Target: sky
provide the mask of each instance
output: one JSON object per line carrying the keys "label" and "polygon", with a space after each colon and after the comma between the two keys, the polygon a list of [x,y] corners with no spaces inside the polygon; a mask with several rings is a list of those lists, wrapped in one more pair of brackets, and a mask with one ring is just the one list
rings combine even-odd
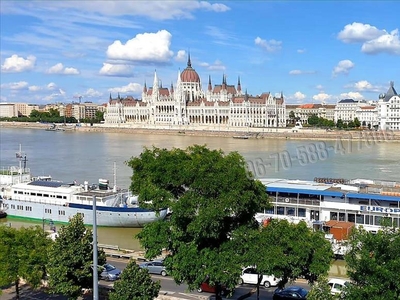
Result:
{"label": "sky", "polygon": [[237,84],[240,77],[242,90],[253,96],[267,91],[275,95],[283,93],[287,104],[316,103],[335,103],[344,98],[375,100],[388,89],[391,81],[400,85],[400,1],[197,1],[187,0],[173,1],[129,0],[107,1],[22,1],[1,0],[1,84],[0,101],[10,103],[50,104],[79,102],[107,103],[111,92],[112,98],[130,96],[140,99],[144,84],[151,88],[155,71],[163,87],[176,86],[178,72],[185,70],[189,53],[192,65],[200,76],[203,90],[207,89],[209,75],[213,84],[221,84],[224,75],[228,84]]}

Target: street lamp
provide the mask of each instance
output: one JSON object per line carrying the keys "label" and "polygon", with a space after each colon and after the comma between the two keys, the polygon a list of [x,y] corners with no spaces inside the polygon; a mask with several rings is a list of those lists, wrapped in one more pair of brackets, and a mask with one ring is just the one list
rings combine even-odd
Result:
{"label": "street lamp", "polygon": [[44,218],[42,220],[42,228],[44,233],[45,231],[45,224],[47,221],[50,226],[50,231],[51,229],[54,233],[55,229],[54,223],[52,219],[48,219]]}

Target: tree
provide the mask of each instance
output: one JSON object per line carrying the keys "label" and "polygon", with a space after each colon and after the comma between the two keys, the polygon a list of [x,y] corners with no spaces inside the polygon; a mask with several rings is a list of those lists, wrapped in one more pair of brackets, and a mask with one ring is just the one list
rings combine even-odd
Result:
{"label": "tree", "polygon": [[114,291],[109,294],[109,300],[153,300],[158,296],[161,286],[159,281],[153,281],[148,271],[148,270],[140,268],[137,264],[135,260],[131,260],[127,266],[124,270],[121,275],[121,279],[114,283]]}
{"label": "tree", "polygon": [[312,115],[308,117],[308,124],[312,126],[314,126],[318,125],[320,120],[319,121],[319,117],[315,114],[312,114]]}
{"label": "tree", "polygon": [[14,284],[16,291],[16,298],[20,299],[19,288],[20,280],[23,279],[34,288],[39,287],[42,279],[44,279],[46,275],[47,250],[52,242],[45,234],[40,227],[33,227],[17,229],[2,225],[0,227],[0,262],[1,266],[0,271],[0,286]]}
{"label": "tree", "polygon": [[356,116],[353,122],[354,122],[354,127],[359,128],[361,125],[361,123],[357,117]]}
{"label": "tree", "polygon": [[307,295],[307,300],[335,300],[336,298],[335,296],[331,294],[331,289],[329,285],[328,286],[328,281],[327,277],[323,276],[320,276],[315,284],[313,284],[311,289]]}
{"label": "tree", "polygon": [[290,123],[293,124],[295,120],[296,117],[294,111],[290,111],[289,115]]}
{"label": "tree", "polygon": [[207,276],[209,283],[219,288],[222,283],[233,290],[240,275],[242,262],[235,245],[235,232],[256,229],[260,224],[254,219],[255,214],[268,206],[267,196],[264,185],[253,178],[247,170],[244,158],[236,152],[226,154],[219,150],[210,150],[204,146],[194,145],[185,150],[175,149],[170,150],[157,148],[145,149],[139,157],[133,158],[127,163],[133,170],[132,182],[130,188],[134,194],[139,195],[139,202],[152,209],[171,208],[172,215],[169,221],[159,221],[147,224],[137,236],[146,253],[147,259],[161,255],[165,249],[168,254],[164,261],[168,271],[178,283],[185,281],[191,290],[197,289]]}
{"label": "tree", "polygon": [[338,129],[342,129],[344,127],[344,123],[342,119],[338,119],[336,125],[336,126]]}
{"label": "tree", "polygon": [[299,278],[306,278],[311,284],[315,282],[319,276],[326,275],[330,268],[331,262],[333,257],[333,253],[330,242],[326,240],[323,232],[310,229],[304,221],[295,224],[285,220],[271,220],[268,225],[263,227],[259,235],[252,235],[250,244],[249,249],[242,255],[243,259],[256,266],[260,274],[272,274],[282,279],[279,283],[279,287],[283,288],[288,282],[292,282]]}
{"label": "tree", "polygon": [[348,241],[350,249],[345,256],[345,260],[347,265],[347,273],[354,284],[349,286],[346,290],[346,298],[355,300],[362,299],[378,300],[379,299],[400,299],[400,236],[400,232],[398,228],[386,226],[381,230],[379,230],[376,234],[361,228],[354,229],[350,236]]}
{"label": "tree", "polygon": [[[50,290],[54,293],[65,295],[70,299],[76,299],[81,293],[83,288],[93,288],[92,264],[93,266],[93,236],[92,231],[84,226],[82,215],[78,214],[71,218],[68,225],[62,226],[58,233],[57,237],[49,252],[49,261],[47,266],[49,275],[49,284]],[[103,265],[106,261],[104,250],[98,250],[98,264]]]}

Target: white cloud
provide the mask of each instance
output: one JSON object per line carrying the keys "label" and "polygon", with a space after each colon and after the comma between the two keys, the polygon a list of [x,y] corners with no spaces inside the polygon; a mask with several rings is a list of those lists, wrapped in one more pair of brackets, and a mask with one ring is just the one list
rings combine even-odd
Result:
{"label": "white cloud", "polygon": [[105,76],[114,76],[127,77],[132,76],[133,72],[133,67],[129,65],[103,63],[103,67],[100,69],[99,74]]}
{"label": "white cloud", "polygon": [[93,89],[94,88],[90,88],[86,90],[87,91],[83,93],[83,96],[89,98],[100,97],[104,94],[100,92]]}
{"label": "white cloud", "polygon": [[139,93],[142,91],[142,87],[140,84],[136,83],[129,83],[129,84],[125,86],[112,88],[108,89],[109,92],[114,93]]}
{"label": "white cloud", "polygon": [[362,45],[361,51],[368,54],[386,53],[391,54],[400,55],[400,44],[399,33],[398,28],[389,33],[384,34],[375,39],[367,41]]}
{"label": "white cloud", "polygon": [[31,70],[35,67],[36,57],[31,55],[26,58],[26,59],[15,54],[10,57],[5,59],[4,63],[1,67],[1,71],[5,73],[18,73]]}
{"label": "white cloud", "polygon": [[360,100],[364,99],[363,95],[362,95],[358,92],[351,92],[347,93],[341,93],[340,96],[341,99],[349,99]]}
{"label": "white cloud", "polygon": [[320,83],[318,86],[317,84],[315,88],[318,90],[323,90],[324,88]]}
{"label": "white cloud", "polygon": [[185,50],[179,50],[176,55],[175,60],[181,62],[185,61],[187,59],[187,55]]}
{"label": "white cloud", "polygon": [[255,44],[259,46],[268,52],[274,52],[280,50],[282,47],[282,41],[277,41],[273,39],[268,41],[260,38],[261,37],[257,37],[255,40]]}
{"label": "white cloud", "polygon": [[346,25],[343,30],[338,33],[338,39],[346,43],[361,42],[369,41],[370,40],[375,39],[384,34],[385,34],[385,30],[380,30],[374,26],[367,24],[360,23],[354,22],[354,23]]}
{"label": "white cloud", "polygon": [[107,53],[107,58],[114,60],[118,60],[149,63],[164,63],[169,62],[173,55],[173,53],[170,49],[172,35],[167,30],[161,30],[156,33],[148,33],[138,34],[133,38],[129,40],[123,45],[118,39],[112,44],[108,46]]}
{"label": "white cloud", "polygon": [[339,61],[339,63],[334,67],[333,72],[332,71],[333,76],[337,76],[339,74],[348,74],[349,72],[355,65],[352,61],[348,60],[341,60],[343,61]]}
{"label": "white cloud", "polygon": [[42,87],[33,85],[34,86],[29,86],[29,91],[34,92],[36,92],[42,90]]}
{"label": "white cloud", "polygon": [[313,74],[317,73],[315,71],[311,71],[297,70],[291,70],[289,73],[289,75],[300,75],[309,74]]}
{"label": "white cloud", "polygon": [[[157,20],[188,19],[194,18],[193,13],[199,10],[216,12],[218,13],[227,11],[231,9],[227,5],[220,3],[212,3],[205,1],[187,1],[105,1],[100,5],[94,1],[79,1],[79,9],[88,12],[105,15],[118,16],[128,15],[131,16],[145,16]],[[53,1],[46,5],[50,9],[54,9],[54,7],[63,8],[63,7],[76,9],[76,3],[69,1]]]}
{"label": "white cloud", "polygon": [[298,49],[297,52],[298,53],[302,54],[306,52],[306,49]]}
{"label": "white cloud", "polygon": [[327,94],[323,92],[322,92],[318,94],[317,94],[312,97],[314,101],[315,100],[321,102],[325,102],[332,99],[332,95]]}
{"label": "white cloud", "polygon": [[200,66],[204,67],[208,70],[215,71],[224,71],[226,68],[222,63],[221,61],[217,60],[212,64],[210,64],[206,62],[200,63]]}
{"label": "white cloud", "polygon": [[46,72],[46,73],[51,74],[57,74],[72,75],[76,75],[80,74],[79,70],[75,68],[68,67],[64,67],[62,63],[57,63],[57,64],[49,68]]}
{"label": "white cloud", "polygon": [[7,102],[7,97],[2,95],[0,95],[0,101],[3,102]]}
{"label": "white cloud", "polygon": [[20,82],[16,82],[1,84],[1,89],[18,90],[27,89],[28,87],[28,82],[24,81],[18,81]]}
{"label": "white cloud", "polygon": [[378,92],[382,90],[382,87],[373,85],[369,82],[365,80],[361,80],[353,84],[349,84],[344,87],[347,88],[351,88],[356,90],[357,91],[363,91]]}
{"label": "white cloud", "polygon": [[299,91],[298,90],[295,94],[294,92],[293,98],[297,100],[304,100],[306,97],[307,96]]}
{"label": "white cloud", "polygon": [[57,89],[57,85],[54,83],[52,82],[48,84],[47,87],[48,90],[53,90]]}

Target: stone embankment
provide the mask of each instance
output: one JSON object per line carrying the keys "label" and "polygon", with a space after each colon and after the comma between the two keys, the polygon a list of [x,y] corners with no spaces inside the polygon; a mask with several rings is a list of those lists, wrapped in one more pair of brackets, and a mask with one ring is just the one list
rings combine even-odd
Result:
{"label": "stone embankment", "polygon": [[[83,124],[79,126],[59,124],[60,127],[70,131],[81,132],[99,132],[127,134],[156,134],[169,135],[192,136],[205,136],[226,137],[230,138],[237,137],[241,137],[245,139],[287,139],[310,140],[364,140],[372,143],[383,142],[400,142],[400,131],[382,131],[360,130],[346,131],[348,130],[337,130],[327,131],[323,129],[318,129],[304,128],[297,131],[293,132],[291,128],[257,128],[247,127],[239,128],[223,126],[200,126],[195,129],[190,129],[186,126],[172,126],[156,127],[147,128],[142,125],[133,126],[135,125],[108,126],[104,124],[95,124],[91,126],[88,124]],[[0,122],[0,127],[9,128],[47,129],[50,124],[18,122]]]}

